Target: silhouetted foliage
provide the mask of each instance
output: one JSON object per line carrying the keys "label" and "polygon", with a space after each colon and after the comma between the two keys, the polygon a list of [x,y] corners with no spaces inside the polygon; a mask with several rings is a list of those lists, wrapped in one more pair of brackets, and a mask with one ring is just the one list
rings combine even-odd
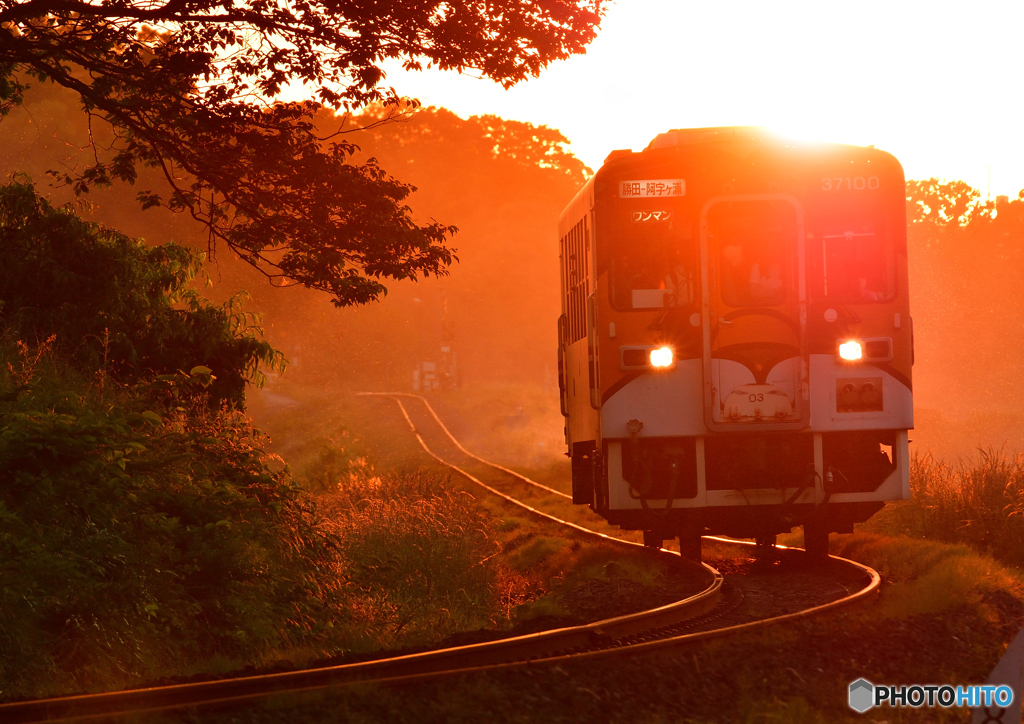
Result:
{"label": "silhouetted foliage", "polygon": [[27,381],[27,392],[0,396],[0,616],[0,692],[39,695],[122,687],[171,672],[187,671],[211,657],[254,661],[271,649],[291,644],[332,648],[338,643],[328,621],[344,619],[344,575],[331,537],[321,530],[310,503],[286,474],[269,470],[262,439],[240,412],[144,408],[153,401],[145,388],[110,390],[100,399],[96,386],[68,371],[47,351],[41,359],[28,347],[30,364],[20,369],[8,342],[0,344],[0,388]]}
{"label": "silhouetted foliage", "polygon": [[258,432],[241,413],[245,381],[259,375],[258,364],[280,362],[280,357],[232,306],[212,307],[187,286],[204,264],[201,253],[174,245],[154,248],[50,206],[25,183],[0,188],[0,693],[43,694],[128,685],[217,656],[254,661],[274,647],[291,645],[336,647],[338,634],[325,622],[345,617],[344,585],[335,539],[324,531],[310,504],[286,472],[275,471]]}
{"label": "silhouetted foliage", "polygon": [[936,226],[961,225],[968,223],[979,208],[980,193],[975,189],[964,182],[956,180],[945,182],[933,178],[926,181],[914,180],[907,181],[907,219],[909,224],[928,224]]}
{"label": "silhouetted foliage", "polygon": [[554,374],[555,320],[560,312],[558,250],[555,231],[560,210],[585,181],[590,170],[567,149],[568,140],[556,129],[490,116],[459,117],[446,109],[425,108],[395,123],[375,124],[388,111],[375,106],[353,121],[371,128],[352,135],[364,155],[373,156],[418,187],[413,210],[418,217],[451,218],[459,224],[459,269],[448,278],[394,286],[385,303],[354,310],[331,310],[325,302],[299,289],[288,293],[254,289],[254,303],[264,313],[267,332],[288,357],[300,359],[290,371],[291,378],[312,381],[342,380],[348,384],[409,387],[415,363],[439,356],[442,327],[447,325],[465,381],[544,381],[545,367]]}
{"label": "silhouetted foliage", "polygon": [[[1001,412],[1018,414],[1020,397],[1024,392],[1024,348],[1019,339],[1024,322],[1024,195],[998,202],[983,199],[978,191],[961,181],[943,182],[932,180],[908,182],[908,231],[911,295],[917,357],[915,372],[915,403],[922,408],[930,408],[951,419],[966,420],[973,414]],[[997,445],[1009,439],[1010,432],[1005,419],[988,434]],[[968,451],[977,439],[970,430],[965,441]]]}
{"label": "silhouetted foliage", "polygon": [[122,383],[133,383],[160,375],[171,375],[200,366],[208,367],[216,378],[206,391],[214,408],[224,402],[243,408],[245,383],[260,378],[259,365],[280,366],[280,356],[250,323],[255,320],[229,305],[211,306],[188,286],[203,267],[202,255],[188,248],[171,244],[153,248],[110,229],[83,221],[68,210],[53,209],[30,185],[17,183],[0,187],[0,327],[8,339],[43,340],[54,334],[56,345],[85,373],[101,372]]}
{"label": "silhouetted foliage", "polygon": [[[329,292],[337,305],[363,303],[386,292],[381,280],[443,273],[453,256],[444,243],[455,228],[438,222],[417,224],[404,204],[413,187],[389,177],[372,159],[352,164],[353,144],[341,135],[341,121],[320,137],[313,117],[324,108],[354,110],[372,102],[398,103],[396,91],[383,85],[382,62],[396,59],[412,70],[425,63],[445,69],[473,69],[507,86],[539,73],[549,62],[582,52],[595,34],[604,0],[551,0],[493,4],[466,0],[411,4],[270,0],[224,3],[213,0],[171,0],[167,3],[0,0],[0,114],[21,102],[30,79],[49,80],[77,92],[90,116],[113,125],[115,142],[84,168],[59,174],[80,193],[118,180],[135,182],[142,167],[155,167],[171,190],[168,196],[147,188],[137,195],[142,204],[187,212],[208,226],[211,245],[219,241],[280,283],[298,283]],[[310,101],[277,102],[288,88],[301,88]]]}

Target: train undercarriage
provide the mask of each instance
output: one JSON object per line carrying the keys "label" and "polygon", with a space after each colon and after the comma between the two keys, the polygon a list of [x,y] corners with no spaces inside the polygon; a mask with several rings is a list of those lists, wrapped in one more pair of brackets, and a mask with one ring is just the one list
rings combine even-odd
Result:
{"label": "train undercarriage", "polygon": [[853,524],[865,521],[883,507],[879,489],[903,489],[908,478],[905,431],[857,431],[825,433],[728,434],[703,437],[638,438],[605,440],[598,456],[594,442],[577,443],[572,447],[573,503],[588,505],[608,521],[625,529],[643,531],[645,545],[661,547],[665,541],[678,537],[683,555],[699,561],[701,535],[753,538],[763,547],[773,546],[777,536],[803,526],[806,550],[813,556],[826,556],[829,532],[853,532]]}

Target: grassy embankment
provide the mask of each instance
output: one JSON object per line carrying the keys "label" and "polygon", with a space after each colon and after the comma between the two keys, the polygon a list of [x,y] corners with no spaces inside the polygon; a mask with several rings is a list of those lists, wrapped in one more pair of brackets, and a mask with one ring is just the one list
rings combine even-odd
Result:
{"label": "grassy embankment", "polygon": [[[284,385],[253,397],[253,414],[276,442],[275,450],[287,461],[341,538],[352,585],[360,591],[360,608],[366,615],[366,639],[353,651],[435,644],[452,635],[485,628],[495,632],[529,631],[548,625],[566,625],[624,612],[621,605],[639,591],[656,605],[701,589],[705,582],[700,573],[679,574],[647,555],[625,552],[609,544],[582,539],[497,499],[432,460],[421,449],[393,401]],[[564,488],[567,480],[557,472],[566,465],[553,455],[543,461],[541,472]],[[479,603],[473,615],[458,616],[470,599]],[[601,598],[604,603],[595,609],[590,598]],[[559,514],[573,509],[564,502]],[[452,566],[452,561],[466,561],[466,566]]]}
{"label": "grassy embankment", "polygon": [[[219,307],[202,300],[191,284],[204,263],[198,254],[179,246],[152,247],[79,219],[68,209],[53,209],[27,185],[13,183],[0,191],[0,456],[0,699],[119,688],[170,675],[224,671],[289,658],[296,662],[347,652],[436,642],[450,633],[483,627],[503,629],[540,614],[574,614],[558,601],[559,591],[575,589],[573,575],[606,582],[645,580],[658,591],[665,572],[647,561],[618,561],[619,552],[565,539],[516,516],[497,517],[437,472],[399,476],[349,458],[353,445],[316,443],[297,480],[265,447],[266,440],[240,411],[246,382],[259,381],[259,366],[279,359],[233,302]],[[400,425],[381,430],[378,448],[396,456],[411,439]],[[318,410],[303,411],[299,446]],[[376,411],[359,424],[372,432]]]}
{"label": "grassy embankment", "polygon": [[[435,645],[458,633],[527,631],[619,614],[641,594],[656,604],[695,592],[703,585],[699,576],[678,574],[646,556],[629,555],[609,545],[580,540],[481,496],[425,462],[400,419],[390,419],[380,400],[352,400],[364,437],[353,441],[324,407],[301,411],[293,436],[282,435],[297,465],[294,477],[244,415],[166,395],[165,385],[116,386],[83,375],[49,350],[8,345],[0,350],[4,389],[24,389],[4,403],[0,455],[12,479],[3,501],[5,558],[1,689],[5,697],[117,688],[172,675],[225,671],[287,660],[293,664],[390,648]],[[161,383],[191,384],[187,375]],[[366,461],[379,450],[379,468]],[[202,380],[193,383],[202,400]]]}
{"label": "grassy embankment", "polygon": [[[444,685],[397,688],[377,687],[341,695],[290,714],[314,721],[345,717],[371,721],[478,720],[482,715],[497,721],[530,721],[542,716],[551,720],[807,722],[856,721],[962,721],[962,710],[875,710],[861,717],[846,707],[846,684],[861,676],[880,683],[980,683],[987,675],[1024,618],[1024,578],[1020,572],[1024,473],[1020,460],[989,451],[972,460],[949,464],[921,456],[914,461],[912,474],[913,500],[889,505],[852,536],[833,536],[832,552],[873,565],[886,581],[878,603],[837,616],[672,654],[573,666],[541,673],[518,672],[497,677],[469,677]],[[446,417],[483,419],[483,426],[466,425],[463,434],[492,425],[508,426],[507,413],[468,399],[460,401],[442,398],[435,403]],[[500,459],[501,445],[478,440],[470,448]],[[275,721],[280,719],[270,710],[249,712],[246,720]],[[565,485],[566,476],[553,462],[547,484]],[[788,542],[800,544],[798,532]],[[514,463],[514,453],[502,462]]]}
{"label": "grassy embankment", "polygon": [[[916,519],[937,537],[953,538],[972,526],[948,528],[928,517],[944,510],[964,509],[959,497],[943,497],[943,491],[964,495],[964,490],[951,484],[965,479],[992,490],[1002,481],[1011,499],[1016,481],[1011,462],[990,457],[977,466],[965,465],[958,480],[953,469],[924,462],[915,466],[916,502],[901,503],[873,522],[873,532],[833,538],[833,552],[873,565],[887,582],[878,603],[837,616],[666,654],[459,678],[436,684],[401,687],[362,687],[298,706],[289,699],[275,707],[247,710],[239,721],[400,721],[553,721],[804,722],[863,721],[878,722],[963,721],[963,711],[877,709],[862,717],[846,708],[846,684],[862,676],[880,683],[974,683],[982,681],[1019,625],[1024,609],[1020,572],[965,544],[905,537],[892,520]],[[994,521],[993,508],[1005,502],[994,495],[988,508],[978,509]]]}
{"label": "grassy embankment", "polygon": [[225,671],[288,660],[297,665],[314,659],[395,647],[435,644],[457,632],[538,627],[551,615],[564,624],[606,614],[569,595],[582,586],[637,587],[654,597],[683,595],[701,584],[691,576],[676,577],[659,563],[567,537],[513,511],[500,511],[417,459],[408,475],[394,472],[404,456],[419,454],[400,419],[397,426],[372,409],[355,420],[366,443],[363,453],[322,404],[301,410],[281,450],[300,473],[294,476],[240,409],[246,383],[259,380],[259,366],[278,359],[234,302],[218,308],[202,299],[190,285],[202,266],[201,256],[179,246],[153,248],[50,207],[27,186],[0,187],[2,314],[0,318],[0,678],[0,699],[121,688],[168,676]]}
{"label": "grassy embankment", "polygon": [[[885,584],[878,602],[832,616],[662,654],[518,670],[448,679],[443,685],[370,686],[344,691],[302,703],[288,698],[273,706],[238,712],[239,722],[310,721],[499,721],[787,722],[813,724],[829,722],[957,722],[965,719],[963,710],[876,709],[862,716],[846,707],[846,686],[861,676],[878,683],[982,683],[1024,618],[1024,583],[1012,544],[1023,522],[1011,506],[1022,481],[1016,462],[990,454],[977,462],[948,467],[926,459],[914,463],[915,500],[891,506],[862,532],[832,538],[832,552],[870,564],[882,574]],[[965,537],[978,535],[986,553]]]}

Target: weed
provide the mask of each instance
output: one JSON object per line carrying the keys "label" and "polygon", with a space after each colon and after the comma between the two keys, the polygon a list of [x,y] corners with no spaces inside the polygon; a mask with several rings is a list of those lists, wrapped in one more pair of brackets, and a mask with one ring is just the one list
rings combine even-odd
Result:
{"label": "weed", "polygon": [[978,451],[978,458],[961,459],[951,464],[928,455],[915,455],[911,462],[912,500],[892,503],[861,528],[865,531],[968,544],[1003,561],[1019,565],[1024,564],[1024,460],[1019,456],[1008,456],[991,448]]}
{"label": "weed", "polygon": [[839,536],[834,539],[833,553],[863,562],[877,569],[884,578],[893,582],[885,588],[881,611],[887,617],[904,617],[952,610],[963,605],[978,606],[989,593],[1021,589],[1021,581],[989,556],[981,555],[964,545],[951,545],[938,542],[859,533],[851,536]]}
{"label": "weed", "polygon": [[471,496],[455,488],[446,478],[422,472],[378,475],[354,474],[319,501],[338,537],[346,573],[352,617],[350,646],[364,650],[425,643],[453,632],[491,625],[499,610],[510,608],[522,595],[522,586],[516,578],[500,568],[495,557],[498,550],[488,521]]}
{"label": "weed", "polygon": [[533,539],[528,543],[515,551],[509,558],[508,562],[511,567],[518,570],[536,569],[540,563],[564,551],[569,547],[570,541],[562,538],[538,537]]}
{"label": "weed", "polygon": [[7,368],[10,378],[17,387],[27,386],[36,376],[36,369],[41,359],[52,351],[53,344],[57,336],[53,334],[33,348],[21,339],[16,342],[17,350],[17,358],[7,361]]}

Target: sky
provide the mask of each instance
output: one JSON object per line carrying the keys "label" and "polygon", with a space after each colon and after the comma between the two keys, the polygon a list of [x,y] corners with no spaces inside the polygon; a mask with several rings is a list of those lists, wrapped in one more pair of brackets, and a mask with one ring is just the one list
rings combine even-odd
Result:
{"label": "sky", "polygon": [[797,139],[872,145],[892,153],[902,161],[908,178],[962,179],[985,194],[1016,196],[1024,186],[1024,96],[1020,84],[1024,28],[1024,2],[1006,0],[968,3],[903,1],[815,2],[788,0],[697,3],[677,0],[621,0],[610,7],[599,33],[585,55],[551,64],[540,76],[506,91],[495,83],[469,74],[403,71],[397,64],[387,67],[387,83],[403,94],[462,115],[491,114],[559,129],[570,139],[572,151],[594,170],[610,150],[622,148],[642,149],[657,133],[673,128],[760,124]]}

